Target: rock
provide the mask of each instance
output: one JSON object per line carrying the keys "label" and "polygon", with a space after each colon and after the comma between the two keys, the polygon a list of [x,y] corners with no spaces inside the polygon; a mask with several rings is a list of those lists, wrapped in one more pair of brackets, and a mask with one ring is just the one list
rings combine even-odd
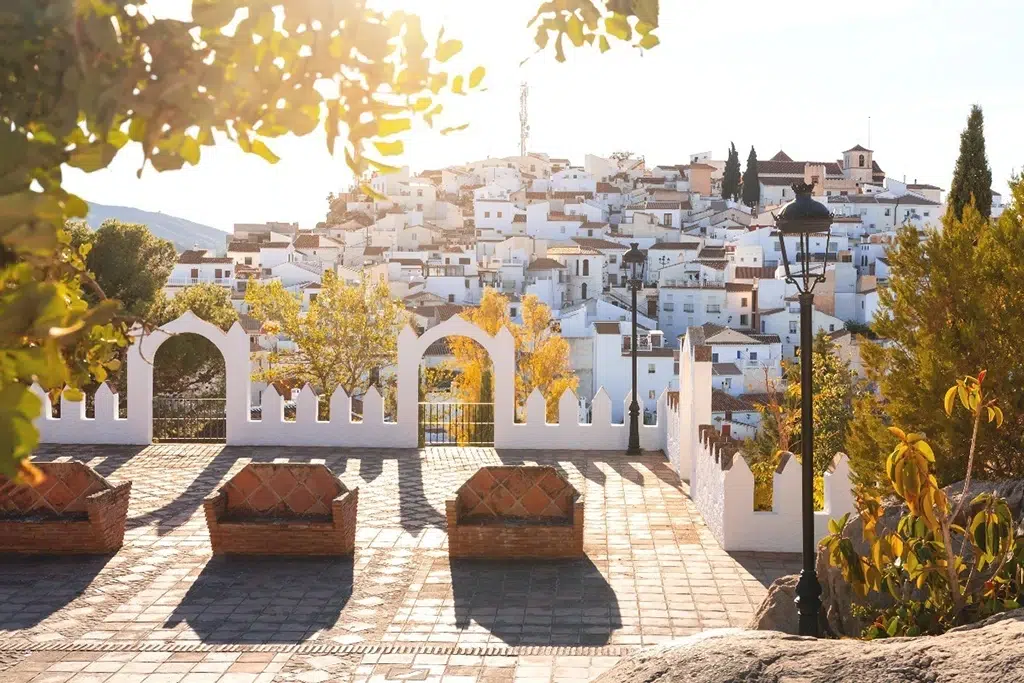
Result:
{"label": "rock", "polygon": [[624,659],[598,679],[598,683],[635,683],[639,681],[665,683],[902,683],[1022,683],[1024,677],[1024,610],[1015,610],[935,637],[900,638],[865,641],[851,640],[815,640],[772,631],[749,631],[733,629],[706,632],[659,647],[641,651]]}
{"label": "rock", "polygon": [[[891,599],[887,593],[871,593],[865,598],[855,595],[837,568],[829,566],[827,555],[819,550],[816,560],[816,572],[822,587],[822,600],[824,616],[823,632],[837,636],[859,637],[867,625],[863,620],[853,615],[851,607],[856,604],[879,610],[891,605]],[[760,630],[777,630],[790,634],[796,634],[798,621],[794,600],[797,575],[789,575],[776,580],[769,588],[768,594],[748,624],[748,628]],[[981,492],[993,492],[1006,500],[1014,517],[1024,523],[1024,480],[1012,480],[1000,482],[973,481],[966,496],[968,502]],[[855,550],[863,555],[868,554],[868,545],[863,541],[862,522],[858,516],[852,515],[844,530],[844,535],[852,540]],[[887,507],[879,523],[879,532],[892,531],[906,511],[903,505],[892,504]],[[944,488],[951,501],[951,506],[956,506],[961,496],[964,482],[958,482]]]}

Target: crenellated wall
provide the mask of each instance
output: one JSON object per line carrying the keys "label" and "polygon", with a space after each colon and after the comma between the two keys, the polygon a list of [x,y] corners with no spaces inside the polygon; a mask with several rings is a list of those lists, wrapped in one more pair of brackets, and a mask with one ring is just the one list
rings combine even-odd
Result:
{"label": "crenellated wall", "polygon": [[[398,335],[398,421],[385,422],[383,398],[375,387],[364,395],[362,422],[351,421],[351,400],[340,387],[330,397],[329,420],[318,420],[318,397],[308,385],[302,389],[296,401],[296,415],[293,421],[284,419],[284,398],[272,390],[262,391],[260,419],[251,418],[249,338],[237,322],[227,333],[189,312],[147,336],[137,335],[128,353],[128,394],[126,418],[117,418],[118,397],[104,383],[97,392],[95,418],[85,418],[84,404],[61,399],[61,418],[52,418],[49,399],[37,385],[34,389],[43,400],[43,409],[37,421],[43,443],[146,444],[152,441],[153,359],[159,346],[174,334],[195,333],[211,340],[225,358],[226,382],[226,443],[232,445],[320,446],[349,447],[414,448],[418,444],[419,363],[428,346],[442,337],[465,336],[476,340],[489,354],[493,364],[494,438],[496,448],[626,450],[629,427],[611,421],[611,400],[602,388],[594,398],[591,424],[580,424],[575,393],[567,392],[560,398],[558,423],[546,423],[544,398],[537,390],[527,399],[525,423],[515,423],[515,349],[513,336],[505,327],[493,337],[457,315],[418,336],[409,326]],[[657,424],[640,426],[641,447],[646,450],[664,450],[668,419],[679,414],[668,409],[664,395],[659,399]]]}
{"label": "crenellated wall", "polygon": [[[707,526],[726,551],[801,552],[801,500],[800,465],[792,454],[784,453],[773,481],[773,509],[769,511],[754,511],[754,477],[741,454],[738,443],[720,435],[709,424],[699,427],[700,448],[695,463],[695,477],[691,484],[691,495]],[[848,460],[845,454],[839,453],[824,476],[824,509],[814,513],[815,538],[819,539],[826,534],[828,521],[854,511]]]}

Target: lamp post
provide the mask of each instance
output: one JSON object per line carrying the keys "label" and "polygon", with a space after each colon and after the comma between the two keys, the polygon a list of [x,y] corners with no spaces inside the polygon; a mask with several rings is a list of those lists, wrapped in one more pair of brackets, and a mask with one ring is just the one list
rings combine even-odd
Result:
{"label": "lamp post", "polygon": [[632,329],[631,338],[632,386],[631,402],[629,409],[629,432],[627,454],[632,455],[640,454],[639,427],[639,405],[637,397],[637,349],[638,345],[637,332],[637,293],[643,288],[646,263],[646,256],[638,247],[638,242],[633,242],[630,249],[622,256],[622,263],[625,267],[628,278],[626,284],[631,292]]}
{"label": "lamp post", "polygon": [[[813,334],[812,325],[814,286],[825,280],[832,215],[824,205],[812,199],[813,185],[795,182],[792,186],[797,198],[785,205],[775,217],[780,236],[782,256],[787,282],[795,285],[799,294],[800,312],[801,427],[802,549],[803,568],[796,588],[800,635],[820,637],[819,616],[821,608],[821,587],[815,571],[816,552],[814,532],[813,404],[812,359]],[[820,272],[812,263],[810,244],[811,234],[826,233],[826,245]],[[785,237],[794,234],[799,238],[799,249],[792,262],[787,253]]]}

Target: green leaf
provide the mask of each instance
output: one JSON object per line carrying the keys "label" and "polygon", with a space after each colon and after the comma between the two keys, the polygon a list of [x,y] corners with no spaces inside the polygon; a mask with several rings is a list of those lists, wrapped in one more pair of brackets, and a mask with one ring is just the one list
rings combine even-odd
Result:
{"label": "green leaf", "polygon": [[97,142],[77,149],[71,153],[67,163],[88,173],[107,167],[117,153],[117,148],[106,142]]}
{"label": "green leaf", "polygon": [[251,142],[251,153],[258,155],[273,165],[279,161],[279,157],[264,143],[259,139],[253,139]]}
{"label": "green leaf", "polygon": [[437,49],[435,57],[439,62],[445,62],[460,52],[463,47],[463,43],[458,40],[454,39],[440,43]]}
{"label": "green leaf", "polygon": [[386,156],[393,156],[402,154],[404,151],[404,144],[400,139],[395,141],[374,141],[374,145],[380,153]]}
{"label": "green leaf", "polygon": [[486,71],[483,66],[478,66],[470,72],[469,83],[469,88],[477,88],[481,83],[485,75]]}

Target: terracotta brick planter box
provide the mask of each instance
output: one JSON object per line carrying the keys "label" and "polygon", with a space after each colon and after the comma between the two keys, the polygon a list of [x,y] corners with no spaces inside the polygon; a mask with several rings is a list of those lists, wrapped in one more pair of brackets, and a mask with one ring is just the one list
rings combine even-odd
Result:
{"label": "terracotta brick planter box", "polygon": [[490,466],[481,468],[446,502],[446,512],[450,558],[508,559],[542,559],[583,557],[584,505],[582,495],[552,466]]}
{"label": "terracotta brick planter box", "polygon": [[0,475],[0,551],[37,554],[103,554],[116,552],[123,544],[131,486],[131,481],[113,485],[87,465],[79,461],[51,463],[34,463],[46,477],[38,486],[19,485]]}
{"label": "terracotta brick planter box", "polygon": [[214,554],[290,555],[295,556],[345,556],[354,552],[358,489],[349,491],[326,465],[297,463],[252,463],[246,466],[213,496],[203,502]]}

